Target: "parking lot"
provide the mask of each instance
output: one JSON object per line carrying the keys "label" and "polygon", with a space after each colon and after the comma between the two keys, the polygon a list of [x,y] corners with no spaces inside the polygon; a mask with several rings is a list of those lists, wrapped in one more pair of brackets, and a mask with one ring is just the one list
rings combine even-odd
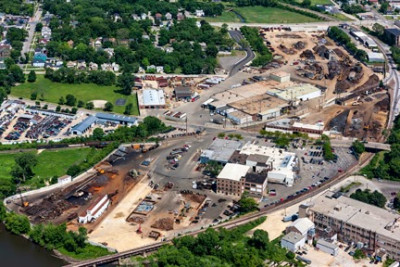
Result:
{"label": "parking lot", "polygon": [[302,149],[288,149],[292,152],[295,152],[299,159],[300,163],[300,170],[296,179],[293,187],[286,187],[285,185],[268,183],[268,190],[273,192],[261,200],[260,207],[261,207],[284,200],[288,198],[292,198],[300,194],[305,193],[311,189],[327,181],[340,173],[345,171],[353,164],[357,161],[353,155],[349,153],[349,149],[345,148],[334,148],[334,152],[337,156],[337,160],[329,162],[323,160],[322,151],[322,147],[318,146],[307,146]]}

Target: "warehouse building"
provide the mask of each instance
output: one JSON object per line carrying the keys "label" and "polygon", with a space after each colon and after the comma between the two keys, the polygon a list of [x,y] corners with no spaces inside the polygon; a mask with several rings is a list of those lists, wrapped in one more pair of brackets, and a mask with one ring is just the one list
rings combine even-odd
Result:
{"label": "warehouse building", "polygon": [[223,165],[227,163],[234,152],[239,149],[242,145],[242,143],[238,141],[222,139],[216,138],[212,143],[207,149],[203,150],[200,156],[200,161],[203,165],[204,164],[210,161],[215,161]]}
{"label": "warehouse building", "polygon": [[295,232],[291,232],[287,234],[281,239],[281,247],[285,248],[292,252],[295,252],[305,245],[306,238],[303,236]]}
{"label": "warehouse building", "polygon": [[144,89],[140,91],[138,91],[138,96],[139,108],[142,109],[162,109],[166,108],[166,103],[164,93],[164,91],[160,89]]}
{"label": "warehouse building", "polygon": [[385,29],[385,35],[390,45],[400,46],[400,30],[396,28],[391,28],[389,29]]}
{"label": "warehouse building", "polygon": [[290,101],[294,103],[299,103],[297,102],[305,101],[320,97],[322,94],[321,95],[321,90],[314,86],[315,85],[307,84],[298,84],[296,85],[287,87],[283,89],[272,89],[268,91],[268,95],[269,94],[278,98],[289,102]]}
{"label": "warehouse building", "polygon": [[307,217],[314,222],[316,229],[316,235],[323,239],[329,236],[337,236],[337,240],[344,243],[351,243],[360,244],[361,248],[371,254],[384,252],[389,257],[396,260],[400,260],[400,215],[393,213],[381,208],[371,205],[343,196],[339,196],[333,192],[329,191],[314,199],[310,205],[301,205],[299,208],[299,216],[302,218]]}
{"label": "warehouse building", "polygon": [[240,151],[241,154],[252,155],[261,155],[269,157],[266,163],[265,161],[266,168],[268,168],[268,174],[267,178],[269,183],[276,183],[283,184],[289,187],[293,186],[294,181],[297,173],[299,169],[298,166],[298,160],[295,153],[285,151],[281,149],[270,147],[255,145],[257,144],[248,143],[244,145]]}
{"label": "warehouse building", "polygon": [[111,122],[123,125],[132,126],[137,126],[138,124],[138,119],[134,117],[120,115],[108,113],[96,113],[97,123],[102,123]]}
{"label": "warehouse building", "polygon": [[182,100],[190,100],[192,96],[193,93],[190,87],[186,86],[178,86],[174,88],[174,94],[177,101]]}
{"label": "warehouse building", "polygon": [[79,223],[89,223],[95,220],[101,216],[105,211],[110,204],[111,202],[107,195],[102,196],[104,197],[99,197],[96,201],[91,204],[86,211],[79,215],[78,220]]}
{"label": "warehouse building", "polygon": [[81,122],[71,128],[72,135],[73,134],[78,135],[82,135],[88,131],[96,122],[97,120],[96,116],[89,116]]}
{"label": "warehouse building", "polygon": [[338,246],[323,239],[319,239],[316,244],[316,248],[320,249],[319,250],[329,254],[333,256],[337,256],[339,251],[339,250]]}
{"label": "warehouse building", "polygon": [[350,31],[351,34],[359,41],[365,46],[368,48],[373,49],[375,48],[376,50],[378,47],[378,46],[375,41],[364,33],[360,31]]}
{"label": "warehouse building", "polygon": [[367,54],[368,58],[368,61],[371,63],[384,63],[385,61],[384,55],[381,53],[372,52],[368,52]]}
{"label": "warehouse building", "polygon": [[290,80],[290,73],[289,73],[282,71],[277,71],[279,72],[274,72],[270,74],[270,78],[273,80],[278,81],[280,83],[289,82]]}

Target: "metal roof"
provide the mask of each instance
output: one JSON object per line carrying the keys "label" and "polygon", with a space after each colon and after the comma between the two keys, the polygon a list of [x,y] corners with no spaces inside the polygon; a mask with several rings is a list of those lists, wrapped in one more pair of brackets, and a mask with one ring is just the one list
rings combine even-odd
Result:
{"label": "metal roof", "polygon": [[129,123],[133,123],[133,124],[137,122],[137,118],[133,117],[126,116],[113,114],[105,113],[97,113],[96,116],[97,119],[111,121],[116,121]]}
{"label": "metal roof", "polygon": [[149,89],[146,89],[142,90],[142,104],[146,106],[150,106],[165,105],[165,101],[164,94],[163,90]]}
{"label": "metal roof", "polygon": [[396,36],[399,36],[400,34],[400,30],[395,28],[390,28],[392,29],[386,29],[384,30]]}
{"label": "metal roof", "polygon": [[86,130],[92,126],[92,124],[96,122],[97,118],[94,116],[90,116],[88,117],[80,123],[72,127],[72,131],[75,131],[83,133]]}

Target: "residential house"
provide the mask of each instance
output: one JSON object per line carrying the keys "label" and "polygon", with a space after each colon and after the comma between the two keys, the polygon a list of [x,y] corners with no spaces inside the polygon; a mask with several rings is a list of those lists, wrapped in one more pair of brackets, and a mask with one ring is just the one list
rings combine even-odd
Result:
{"label": "residential house", "polygon": [[185,19],[185,17],[183,13],[182,12],[178,12],[180,13],[177,13],[177,20],[180,21]]}
{"label": "residential house", "polygon": [[82,70],[86,70],[87,66],[85,61],[81,60],[79,62],[78,60],[77,69]]}
{"label": "residential house", "polygon": [[195,10],[195,15],[198,17],[204,17],[205,16],[205,12],[202,10]]}
{"label": "residential house", "polygon": [[1,45],[0,46],[0,59],[4,59],[10,57],[11,53],[11,45],[5,44]]}
{"label": "residential house", "polygon": [[89,65],[89,70],[94,71],[94,70],[98,70],[98,64],[94,63],[95,62],[90,62]]}
{"label": "residential house", "polygon": [[168,13],[165,14],[165,19],[169,21],[172,20],[172,14],[168,12]]}
{"label": "residential house", "polygon": [[36,55],[35,53],[32,64],[34,67],[44,67],[46,63],[47,59],[47,55],[43,53],[37,53]]}

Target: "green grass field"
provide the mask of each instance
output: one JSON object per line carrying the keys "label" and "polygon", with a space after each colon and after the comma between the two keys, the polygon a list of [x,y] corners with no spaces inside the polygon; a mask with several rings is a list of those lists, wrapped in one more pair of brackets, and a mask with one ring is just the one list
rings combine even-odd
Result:
{"label": "green grass field", "polygon": [[[330,0],[311,0],[311,4],[312,6],[319,5],[332,5],[332,1]],[[297,2],[301,3],[302,1],[303,0],[298,0],[295,2]]]}
{"label": "green grass field", "polygon": [[137,115],[139,114],[136,94],[128,96],[114,92],[119,89],[115,86],[101,86],[94,84],[88,84],[84,83],[80,84],[73,84],[55,83],[47,79],[45,79],[43,75],[37,75],[37,80],[33,83],[25,82],[25,83],[12,88],[11,95],[30,99],[30,97],[33,92],[37,92],[38,98],[43,94],[44,101],[48,102],[57,103],[62,95],[65,98],[67,94],[73,94],[77,99],[85,102],[93,100],[103,100],[111,102],[114,106],[114,112],[123,113],[125,109],[125,106],[116,106],[115,104],[116,100],[122,98],[127,100],[125,105],[132,103],[134,107],[133,110],[133,115]]}
{"label": "green grass field", "polygon": [[[35,176],[28,183],[33,184],[38,181],[43,179],[47,179],[55,176],[59,177],[66,174],[67,169],[72,165],[84,161],[91,149],[89,148],[79,148],[75,149],[46,150],[37,155],[38,160],[38,164],[33,169]],[[12,179],[10,172],[15,163],[14,158],[16,154],[0,154],[0,179]]]}
{"label": "green grass field", "polygon": [[[242,7],[234,8],[234,10],[240,14],[245,19],[246,23],[293,23],[316,22],[321,20],[313,18],[294,12],[278,8],[255,6],[250,7]],[[232,12],[225,11],[222,16],[211,18],[206,18],[207,21],[212,22],[240,22],[239,18]]]}

